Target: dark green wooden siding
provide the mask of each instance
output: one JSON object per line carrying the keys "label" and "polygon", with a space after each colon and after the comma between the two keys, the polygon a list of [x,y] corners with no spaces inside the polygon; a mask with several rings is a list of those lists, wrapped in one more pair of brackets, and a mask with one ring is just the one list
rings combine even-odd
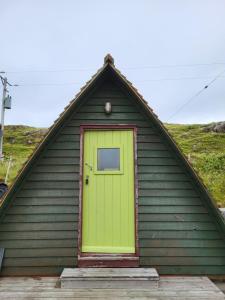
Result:
{"label": "dark green wooden siding", "polygon": [[[64,267],[74,267],[77,263],[77,238],[78,216],[80,144],[79,124],[136,124],[138,128],[138,149],[139,225],[140,259],[141,266],[154,266],[162,274],[225,274],[225,243],[216,221],[199,192],[183,164],[157,129],[136,104],[115,85],[110,83],[106,83],[87,99],[77,112],[74,112],[64,125],[50,141],[40,156],[17,192],[0,225],[0,246],[6,248],[2,275],[46,275],[59,274]],[[109,99],[112,104],[113,112],[109,117],[104,114],[104,102]]]}

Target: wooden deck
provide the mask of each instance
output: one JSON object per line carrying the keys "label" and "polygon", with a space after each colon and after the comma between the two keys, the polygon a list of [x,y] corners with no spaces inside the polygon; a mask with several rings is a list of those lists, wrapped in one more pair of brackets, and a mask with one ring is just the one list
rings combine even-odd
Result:
{"label": "wooden deck", "polygon": [[135,290],[135,286],[133,289],[62,289],[59,285],[59,278],[53,277],[4,277],[0,278],[0,300],[23,299],[43,299],[47,300],[58,299],[92,299],[90,300],[99,299],[105,299],[109,300],[116,299],[138,299],[142,300],[146,299],[157,300],[172,300],[170,299],[179,300],[203,299],[214,300],[225,299],[225,297],[221,290],[217,287],[206,277],[164,277],[166,276],[160,278],[158,290]]}

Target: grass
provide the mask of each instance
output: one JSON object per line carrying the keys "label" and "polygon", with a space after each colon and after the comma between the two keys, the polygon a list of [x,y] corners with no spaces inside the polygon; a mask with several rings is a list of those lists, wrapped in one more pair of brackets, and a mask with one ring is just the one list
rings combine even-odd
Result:
{"label": "grass", "polygon": [[209,132],[205,131],[207,125],[186,125],[170,124],[166,124],[166,126],[169,131],[174,138],[178,145],[187,157],[189,161],[197,172],[200,177],[210,192],[213,196],[219,206],[225,206],[225,133],[219,133]]}
{"label": "grass", "polygon": [[[165,125],[181,149],[188,158],[190,162],[213,196],[219,206],[225,206],[225,133],[217,133],[204,131],[207,125],[201,125],[197,124],[192,125],[170,124]],[[8,184],[12,184],[18,172],[46,133],[46,129],[43,129],[19,125],[17,126],[5,126],[4,148],[5,158],[4,162],[0,164],[0,178],[5,178],[5,176],[10,155],[12,158],[12,166],[10,171]]]}
{"label": "grass", "polygon": [[9,173],[8,184],[12,184],[15,178],[19,171],[27,160],[31,155],[38,144],[43,137],[46,131],[46,129],[31,127],[20,125],[12,126],[5,126],[4,145],[4,154],[5,158],[3,162],[0,163],[0,180],[3,180],[5,178],[10,156],[12,159],[12,165]]}

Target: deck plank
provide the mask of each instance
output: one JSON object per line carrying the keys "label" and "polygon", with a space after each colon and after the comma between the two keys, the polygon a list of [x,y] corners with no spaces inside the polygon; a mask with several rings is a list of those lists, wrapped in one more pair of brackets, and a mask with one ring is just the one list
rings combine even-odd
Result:
{"label": "deck plank", "polygon": [[109,300],[114,299],[120,299],[124,300],[133,299],[143,300],[147,299],[156,300],[191,300],[195,299],[216,300],[220,300],[225,299],[224,295],[220,289],[206,277],[160,277],[159,288],[152,290],[147,290],[128,289],[61,289],[58,283],[60,278],[54,277],[0,277],[0,300],[26,299],[43,300],[64,299],[68,300],[73,299],[91,300],[100,299],[105,299]]}

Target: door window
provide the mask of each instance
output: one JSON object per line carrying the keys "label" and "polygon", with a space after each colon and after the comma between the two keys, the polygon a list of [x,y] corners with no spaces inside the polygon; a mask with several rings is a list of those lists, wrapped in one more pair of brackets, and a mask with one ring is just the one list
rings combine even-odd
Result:
{"label": "door window", "polygon": [[98,148],[97,151],[97,171],[119,171],[120,169],[120,149],[118,148]]}
{"label": "door window", "polygon": [[123,173],[123,155],[124,157],[123,150],[123,145],[113,144],[109,145],[105,146],[105,145],[95,147],[94,173],[97,175],[122,175]]}

